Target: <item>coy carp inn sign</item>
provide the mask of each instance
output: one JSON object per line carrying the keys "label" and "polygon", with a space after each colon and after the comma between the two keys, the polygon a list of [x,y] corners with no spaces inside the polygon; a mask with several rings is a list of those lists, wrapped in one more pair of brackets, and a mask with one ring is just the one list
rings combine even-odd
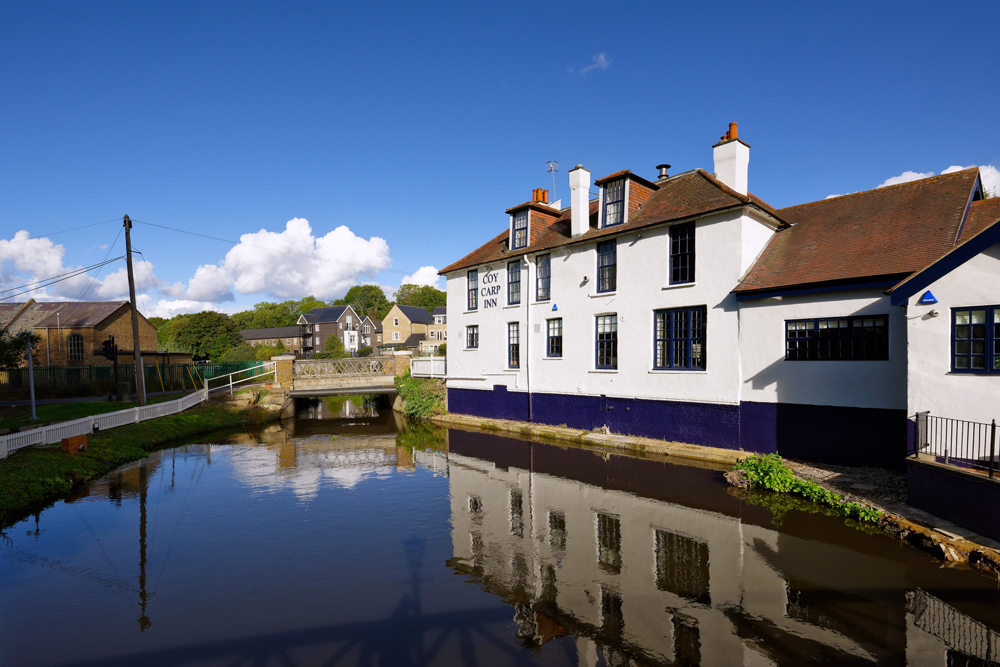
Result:
{"label": "coy carp inn sign", "polygon": [[483,287],[480,288],[480,294],[484,309],[498,306],[498,296],[503,288],[499,283],[499,278],[500,272],[491,272],[484,275],[482,279]]}

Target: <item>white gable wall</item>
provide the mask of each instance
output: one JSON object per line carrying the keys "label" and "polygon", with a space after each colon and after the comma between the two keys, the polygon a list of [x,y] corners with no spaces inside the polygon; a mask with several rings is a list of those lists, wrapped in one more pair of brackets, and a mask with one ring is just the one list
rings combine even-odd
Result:
{"label": "white gable wall", "polygon": [[[889,299],[880,288],[742,301],[740,305],[740,343],[742,362],[742,400],[763,403],[781,403],[868,408],[902,409],[906,407],[906,325],[902,308],[890,306]],[[861,315],[889,315],[889,361],[785,360],[785,321],[790,320],[858,316]]]}
{"label": "white gable wall", "polygon": [[[612,294],[598,294],[596,241],[562,248],[551,253],[551,300],[537,304],[535,256],[526,259],[521,278],[521,305],[507,307],[507,260],[479,267],[479,309],[471,312],[466,308],[466,270],[450,273],[447,278],[448,312],[462,315],[450,317],[449,388],[488,389],[503,383],[511,390],[527,391],[529,364],[531,392],[660,399],[737,405],[740,399],[739,320],[737,303],[730,292],[769,239],[772,229],[739,210],[704,217],[696,221],[696,283],[678,286],[669,285],[669,226],[628,232],[617,237],[617,290]],[[653,310],[706,305],[707,309],[707,371],[653,371]],[[618,314],[618,370],[596,369],[596,315]],[[563,354],[560,359],[546,357],[546,319],[563,318]],[[521,369],[507,370],[507,322],[519,321],[521,333]],[[479,350],[465,350],[465,326],[479,324]],[[501,288],[495,296],[482,295],[496,284]],[[487,307],[486,298],[498,298],[497,306]]]}
{"label": "white gable wall", "polygon": [[[934,416],[988,423],[993,419],[1000,419],[1000,373],[982,374],[953,373],[951,366],[952,308],[1000,305],[1000,244],[996,244],[951,272],[926,288],[938,299],[938,303],[926,306],[915,304],[925,290],[910,298],[906,309],[909,349],[907,400],[909,415],[927,410]],[[931,311],[938,311],[938,317],[930,317]]]}

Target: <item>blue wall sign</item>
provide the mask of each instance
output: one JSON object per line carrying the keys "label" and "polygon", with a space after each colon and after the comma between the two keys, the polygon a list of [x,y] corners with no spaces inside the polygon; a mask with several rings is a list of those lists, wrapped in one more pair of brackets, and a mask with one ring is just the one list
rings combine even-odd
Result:
{"label": "blue wall sign", "polygon": [[926,291],[921,297],[918,301],[918,304],[923,305],[927,305],[939,303],[934,295],[930,291]]}

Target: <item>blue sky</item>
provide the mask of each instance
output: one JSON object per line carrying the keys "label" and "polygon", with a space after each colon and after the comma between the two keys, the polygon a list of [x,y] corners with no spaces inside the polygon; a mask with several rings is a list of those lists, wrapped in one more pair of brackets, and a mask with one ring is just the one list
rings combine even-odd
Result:
{"label": "blue sky", "polygon": [[[138,266],[147,315],[215,308],[231,312],[264,300],[305,297],[336,298],[358,281],[394,288],[407,276],[453,263],[505,227],[505,209],[528,199],[532,188],[553,186],[545,161],[558,160],[554,199],[568,199],[567,170],[580,162],[597,178],[625,167],[653,179],[657,163],[672,163],[672,173],[700,167],[712,171],[712,146],[734,120],[751,148],[750,191],[779,207],[877,186],[905,173],[938,173],[950,166],[1000,165],[996,40],[1000,3],[769,3],[766,9],[749,5],[530,3],[39,3],[5,3],[0,9],[0,84],[0,289],[8,289],[121,254],[120,225],[112,222],[58,235],[53,232],[131,215],[132,219],[232,240],[266,230],[238,246],[137,223],[132,241],[153,267]],[[30,295],[60,299],[120,297],[125,286],[120,262]]]}

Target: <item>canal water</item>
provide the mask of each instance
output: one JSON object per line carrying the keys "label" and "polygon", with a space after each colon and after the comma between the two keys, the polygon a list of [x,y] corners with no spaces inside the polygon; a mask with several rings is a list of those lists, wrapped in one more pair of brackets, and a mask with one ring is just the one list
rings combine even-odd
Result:
{"label": "canal water", "polygon": [[599,451],[405,423],[383,405],[360,400],[328,399],[300,404],[297,418],[259,433],[228,434],[162,451],[114,472],[40,513],[5,529],[0,544],[0,665],[633,665],[856,665],[966,666],[995,664],[1000,650],[1000,597],[997,580],[975,571],[951,567],[889,537],[867,534],[838,518],[806,512],[768,494],[741,495],[726,486],[719,470]]}

